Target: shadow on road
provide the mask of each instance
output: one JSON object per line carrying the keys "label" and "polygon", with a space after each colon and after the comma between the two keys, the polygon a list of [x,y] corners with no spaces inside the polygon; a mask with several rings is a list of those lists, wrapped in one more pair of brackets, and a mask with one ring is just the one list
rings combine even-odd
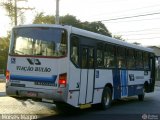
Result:
{"label": "shadow on road", "polygon": [[139,103],[140,102],[137,97],[130,97],[128,98],[127,98],[115,100],[112,102],[112,107],[115,106],[122,106],[126,104]]}
{"label": "shadow on road", "polygon": [[52,115],[44,117],[42,116],[43,117],[39,118],[39,120],[52,120],[50,119],[57,120],[64,120],[62,119],[69,120],[86,120],[84,119],[90,120],[90,118],[88,114],[92,111],[94,110],[92,109],[87,109],[83,110],[71,108],[71,109],[67,111],[56,109],[58,108],[54,108],[54,110],[55,110],[57,114],[56,115]]}
{"label": "shadow on road", "polygon": [[132,115],[120,114],[107,114],[107,112],[108,110],[105,111],[105,113],[101,113],[101,111],[100,110],[96,110],[92,108],[88,109],[82,110],[72,110],[72,109],[68,112],[64,113],[60,113],[56,115],[52,115],[44,117],[43,116],[37,120],[137,120],[141,118],[141,115],[137,115],[133,114]]}
{"label": "shadow on road", "polygon": [[55,115],[42,116],[39,120],[52,120],[50,119],[57,120],[107,120],[122,120],[120,119],[127,120],[132,120],[139,119],[141,118],[141,114],[133,114],[127,115],[123,113],[121,114],[122,113],[117,114],[116,112],[114,115],[114,109],[115,111],[116,107],[133,104],[135,103],[139,103],[138,99],[135,97],[132,98],[119,100],[112,101],[112,107],[108,109],[105,111],[100,110],[96,108],[82,109],[84,110],[72,108],[68,109],[64,108],[61,110],[54,108],[55,111],[57,111],[57,114]]}
{"label": "shadow on road", "polygon": [[[146,104],[146,102],[150,101],[150,98],[148,98],[142,102],[140,102],[136,96],[135,97],[131,97],[126,99],[116,100],[112,102],[111,108],[108,109],[104,111],[96,108],[91,108],[82,110],[73,108],[68,109],[64,108],[61,110],[54,108],[55,111],[57,111],[57,114],[51,115],[42,116],[39,120],[52,120],[50,119],[57,120],[107,120],[131,120],[140,119],[142,118],[142,114],[134,113],[131,114],[132,108],[130,108],[130,106],[133,106],[133,108],[136,108],[136,105],[142,105]],[[128,112],[124,110],[129,110],[129,112]]]}

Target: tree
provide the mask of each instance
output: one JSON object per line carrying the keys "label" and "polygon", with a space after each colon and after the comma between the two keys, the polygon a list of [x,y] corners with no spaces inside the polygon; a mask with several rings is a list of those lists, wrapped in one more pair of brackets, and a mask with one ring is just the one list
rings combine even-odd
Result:
{"label": "tree", "polygon": [[[28,8],[20,7],[22,8],[18,7],[17,6],[17,2],[20,0],[7,0],[4,2],[0,2],[1,4],[5,9],[8,14],[9,17],[11,21],[11,24],[17,25],[19,20],[21,25],[22,23],[23,25],[24,19],[24,13],[23,15],[24,11],[28,10],[32,10],[35,8],[31,8],[27,7]],[[21,0],[19,1],[23,1],[27,2],[27,0]]]}
{"label": "tree", "polygon": [[8,54],[9,46],[9,41],[10,35],[9,35],[6,37],[0,38],[0,71],[1,73],[3,69],[3,73],[6,69],[7,63]]}
{"label": "tree", "polygon": [[85,22],[83,23],[82,24],[82,29],[84,29],[94,32],[105,35],[111,37],[112,35],[111,34],[102,22],[94,22],[88,23],[90,22]]}
{"label": "tree", "polygon": [[113,35],[113,39],[114,37],[115,39],[125,41],[125,39],[123,39],[121,35]]}
{"label": "tree", "polygon": [[[111,34],[102,22],[81,22],[80,20],[76,20],[78,19],[74,16],[70,15],[64,15],[66,16],[61,16],[60,19],[60,24],[72,25],[72,26],[83,29],[94,32],[108,36],[112,37],[110,36],[113,36]],[[55,17],[53,16],[46,15],[46,17],[42,11],[41,13],[39,13],[36,15],[34,20],[33,21],[34,24],[54,24],[55,22]]]}
{"label": "tree", "polygon": [[81,28],[82,25],[80,20],[77,20],[76,17],[68,14],[69,15],[61,16],[60,19],[60,23],[63,24],[67,25],[71,25],[78,28]]}
{"label": "tree", "polygon": [[56,17],[47,15],[45,16],[43,12],[40,13],[38,13],[35,17],[33,21],[34,24],[51,24],[55,23],[55,18]]}

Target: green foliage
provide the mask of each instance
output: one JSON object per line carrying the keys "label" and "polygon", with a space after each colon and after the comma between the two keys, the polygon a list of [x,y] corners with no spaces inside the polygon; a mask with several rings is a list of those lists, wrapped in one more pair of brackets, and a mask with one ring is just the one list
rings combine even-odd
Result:
{"label": "green foliage", "polygon": [[12,25],[16,25],[23,24],[25,19],[24,12],[27,10],[31,10],[35,8],[33,8],[25,7],[27,8],[23,7],[17,7],[17,3],[21,1],[28,2],[27,0],[2,0],[4,1],[0,1],[1,6],[5,9],[6,12],[8,17],[10,18],[11,22]]}
{"label": "green foliage", "polygon": [[6,2],[2,2],[2,5],[5,9],[8,14],[9,18],[10,16],[11,21],[14,21],[15,13],[15,9],[14,11],[15,8],[12,2],[10,1]]}
{"label": "green foliage", "polygon": [[9,45],[9,41],[10,35],[9,35],[6,37],[0,38],[0,71],[1,73],[4,69],[4,72],[6,70],[7,62],[8,55]]}
{"label": "green foliage", "polygon": [[113,35],[113,39],[114,37],[115,39],[125,41],[125,39],[123,39],[121,35]]}
{"label": "green foliage", "polygon": [[35,16],[35,18],[33,22],[35,24],[51,24],[55,23],[55,18],[56,17],[47,15],[45,16],[43,12],[39,13]]}
{"label": "green foliage", "polygon": [[102,22],[90,22],[92,23],[88,22],[84,22],[83,24],[82,22],[82,29],[86,29],[86,30],[94,32],[108,36],[112,37],[110,36],[113,36],[111,34]]}
{"label": "green foliage", "polygon": [[[78,19],[74,16],[70,15],[64,15],[66,16],[61,16],[60,19],[60,24],[64,24],[73,26],[79,28],[94,32],[108,36],[112,37],[110,36],[113,36],[111,34],[102,22],[81,22],[80,20],[76,20]],[[36,15],[34,20],[33,21],[34,24],[54,24],[55,22],[55,17],[53,16],[46,15],[46,17],[42,11],[41,13],[39,13]]]}
{"label": "green foliage", "polygon": [[66,15],[61,17],[60,18],[60,23],[63,24],[67,25],[71,25],[75,27],[80,28],[81,26],[81,21],[76,19],[76,17],[71,15]]}

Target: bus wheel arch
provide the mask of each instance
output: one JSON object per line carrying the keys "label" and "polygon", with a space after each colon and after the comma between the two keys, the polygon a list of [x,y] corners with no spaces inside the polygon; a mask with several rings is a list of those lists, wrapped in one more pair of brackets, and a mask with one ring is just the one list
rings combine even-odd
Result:
{"label": "bus wheel arch", "polygon": [[112,95],[113,93],[113,87],[111,83],[108,83],[104,86],[110,88],[111,92]]}

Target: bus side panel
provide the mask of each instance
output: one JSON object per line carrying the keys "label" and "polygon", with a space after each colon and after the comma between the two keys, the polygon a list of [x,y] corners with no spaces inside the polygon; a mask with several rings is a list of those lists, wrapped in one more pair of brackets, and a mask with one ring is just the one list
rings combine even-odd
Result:
{"label": "bus side panel", "polygon": [[128,96],[137,95],[142,93],[143,91],[143,87],[145,82],[147,81],[149,84],[150,72],[147,73],[149,74],[145,74],[145,71],[137,71],[129,70],[128,73]]}
{"label": "bus side panel", "polygon": [[74,106],[78,106],[79,95],[80,87],[80,69],[77,69],[70,61],[69,72],[69,77],[68,82],[69,86],[69,90],[67,103]]}
{"label": "bus side panel", "polygon": [[95,84],[94,93],[93,102],[94,104],[99,103],[101,102],[102,94],[104,88],[107,83],[111,83],[109,84],[113,85],[113,79],[112,70],[100,69],[96,69],[95,74]]}

